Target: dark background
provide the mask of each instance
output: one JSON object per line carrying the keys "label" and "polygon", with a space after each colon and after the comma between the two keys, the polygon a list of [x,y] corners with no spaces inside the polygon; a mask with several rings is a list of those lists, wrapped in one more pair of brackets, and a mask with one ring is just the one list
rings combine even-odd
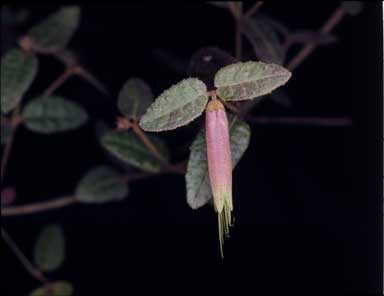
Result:
{"label": "dark background", "polygon": [[[380,294],[382,277],[382,213],[380,175],[382,132],[379,116],[382,109],[382,49],[381,9],[379,3],[367,3],[364,11],[356,17],[346,17],[335,30],[339,42],[318,49],[298,68],[284,88],[292,99],[292,108],[282,107],[270,100],[263,101],[254,111],[254,115],[291,116],[351,117],[354,123],[350,127],[272,126],[252,125],[252,136],[250,146],[234,172],[234,201],[236,224],[225,244],[225,260],[220,259],[215,212],[208,206],[196,211],[191,210],[185,200],[185,183],[183,177],[170,175],[138,181],[131,185],[131,193],[125,201],[96,206],[77,205],[37,215],[4,218],[2,223],[28,256],[32,256],[33,243],[41,227],[47,223],[58,223],[63,226],[67,241],[67,258],[62,268],[49,278],[69,280],[74,284],[76,295],[134,295],[133,288],[141,289],[140,295],[149,289],[175,291],[182,294],[195,288],[200,294],[208,292],[206,286],[214,288],[215,294],[222,289],[240,294],[242,289],[247,290],[247,295],[304,292],[310,295],[340,295],[349,293]],[[23,128],[17,134],[4,185],[15,186],[18,192],[17,205],[70,194],[83,174],[96,164],[113,164],[99,145],[94,131],[97,119],[104,118],[111,127],[118,113],[115,104],[119,88],[129,77],[140,77],[150,84],[155,95],[187,76],[183,70],[194,52],[204,46],[216,46],[233,53],[234,33],[232,16],[225,10],[204,4],[175,4],[83,5],[81,25],[71,43],[71,48],[80,54],[81,60],[110,89],[111,97],[105,97],[79,78],[71,78],[57,93],[77,101],[90,111],[93,120],[77,131],[49,136],[34,134]],[[264,4],[262,11],[277,17],[294,29],[318,29],[336,7],[338,3],[286,2]],[[39,284],[25,272],[10,250],[2,247],[3,295],[25,295]],[[26,99],[30,99],[42,92],[63,70],[62,64],[43,55],[38,76]],[[188,127],[162,134],[179,160],[187,156],[188,151],[180,152],[178,147],[190,143],[200,122]],[[31,10],[26,29],[59,7],[54,5],[18,6]],[[160,59],[156,49],[165,50],[181,59],[181,71],[176,71]]]}

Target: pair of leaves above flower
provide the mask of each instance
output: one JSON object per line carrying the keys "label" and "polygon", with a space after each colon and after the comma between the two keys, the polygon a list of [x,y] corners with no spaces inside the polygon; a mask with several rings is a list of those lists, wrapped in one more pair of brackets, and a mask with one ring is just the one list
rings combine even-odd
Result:
{"label": "pair of leaves above flower", "polygon": [[38,61],[36,56],[31,53],[26,53],[18,49],[12,49],[1,58],[1,86],[0,90],[1,98],[1,112],[5,114],[11,111],[18,106],[21,101],[23,96],[32,83],[36,75],[38,68]]}
{"label": "pair of leaves above flower", "polygon": [[[174,129],[187,124],[194,119],[203,113],[208,101],[207,87],[203,82],[195,78],[188,78],[173,86],[169,89],[163,92],[147,110],[140,120],[140,125],[143,130],[157,132]],[[270,93],[278,87],[285,84],[291,76],[290,72],[279,65],[260,62],[234,63],[220,69],[216,74],[214,82],[218,96],[224,100],[247,100]]]}
{"label": "pair of leaves above flower", "polygon": [[27,36],[31,40],[34,51],[41,53],[53,53],[66,47],[78,27],[81,12],[79,6],[69,6],[61,8],[61,9],[47,18],[37,25],[33,27],[28,31]]}
{"label": "pair of leaves above flower", "polygon": [[[156,158],[135,133],[131,131],[114,130],[105,133],[101,140],[102,146],[115,157],[124,162],[137,168],[150,173],[157,173],[162,169],[163,165],[160,160]],[[169,159],[169,153],[165,144],[158,137],[151,135],[147,135],[150,140],[159,152],[165,159]]]}
{"label": "pair of leaves above flower", "polygon": [[65,240],[63,232],[60,226],[56,225],[49,225],[42,229],[39,235],[35,244],[34,251],[34,261],[41,271],[46,272],[53,271],[57,269],[63,263],[65,256]]}
{"label": "pair of leaves above flower", "polygon": [[[190,154],[186,176],[185,175],[187,192],[187,202],[192,209],[198,209],[209,201],[212,197],[210,182],[209,178],[208,167],[206,146],[205,129],[202,129],[192,144],[190,150]],[[237,164],[246,150],[249,144],[251,133],[249,125],[235,116],[228,115],[231,151],[233,169]]]}
{"label": "pair of leaves above flower", "polygon": [[50,283],[38,288],[34,290],[30,293],[30,296],[72,296],[74,291],[72,284],[66,281],[57,281]]}
{"label": "pair of leaves above flower", "polygon": [[47,97],[40,97],[33,100],[24,108],[22,116],[27,127],[31,130],[39,133],[48,134],[70,130],[77,128],[84,124],[88,119],[88,113],[79,105],[66,99],[56,96],[49,96]]}
{"label": "pair of leaves above flower", "polygon": [[103,203],[111,201],[117,201],[121,200],[126,197],[129,193],[129,188],[127,184],[123,179],[122,176],[113,169],[105,166],[100,166],[95,168],[85,175],[79,183],[76,190],[76,196],[79,201],[86,203]]}

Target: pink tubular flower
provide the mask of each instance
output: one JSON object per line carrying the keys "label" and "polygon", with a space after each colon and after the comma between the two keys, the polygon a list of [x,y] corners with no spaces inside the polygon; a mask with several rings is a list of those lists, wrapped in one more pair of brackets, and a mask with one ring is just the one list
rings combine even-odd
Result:
{"label": "pink tubular flower", "polygon": [[229,227],[231,224],[231,213],[233,209],[232,196],[232,166],[229,133],[228,122],[225,110],[223,105],[218,99],[214,98],[208,103],[206,110],[206,137],[207,149],[208,167],[211,186],[215,210],[218,214],[218,220],[220,247],[222,258],[223,256],[223,238],[229,234]]}

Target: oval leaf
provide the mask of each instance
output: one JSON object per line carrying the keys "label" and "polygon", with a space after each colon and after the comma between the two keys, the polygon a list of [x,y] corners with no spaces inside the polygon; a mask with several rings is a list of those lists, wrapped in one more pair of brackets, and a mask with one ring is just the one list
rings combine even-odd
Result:
{"label": "oval leaf", "polygon": [[188,78],[178,83],[162,93],[148,109],[141,119],[140,121],[140,125],[143,130],[157,132],[167,130],[171,130],[187,124],[197,117],[203,112],[208,101],[207,88],[203,82],[195,78]]}
{"label": "oval leaf", "polygon": [[50,53],[55,52],[66,47],[77,28],[80,20],[80,8],[77,6],[70,6],[62,8],[57,12],[51,15],[39,24],[29,30],[27,34],[31,40],[33,49],[37,52],[44,53]]}
{"label": "oval leaf", "polygon": [[118,101],[118,105],[120,112],[128,118],[139,119],[144,113],[152,102],[154,97],[150,88],[143,80],[136,78],[132,78],[125,83],[122,89],[119,94]]}
{"label": "oval leaf", "polygon": [[76,196],[81,202],[90,203],[103,203],[111,201],[117,201],[121,200],[127,196],[129,192],[129,189],[127,184],[119,174],[114,170],[108,167],[101,166],[94,169],[90,172],[80,181],[78,186],[76,190]]}
{"label": "oval leaf", "polygon": [[[122,161],[142,170],[151,173],[156,173],[160,171],[162,167],[162,163],[152,154],[135,133],[123,131],[108,131],[102,138],[101,143],[103,147],[113,155]],[[159,138],[152,135],[147,135],[160,153],[167,159],[169,158],[169,153],[164,143]]]}
{"label": "oval leaf", "polygon": [[41,133],[46,134],[76,129],[85,123],[88,119],[88,113],[79,105],[66,99],[56,96],[52,96],[48,97],[41,97],[33,100],[23,109],[23,117],[26,125],[30,130]]}
{"label": "oval leaf", "polygon": [[[199,133],[190,148],[191,153],[190,154],[186,176],[187,203],[189,204],[192,209],[197,209],[206,204],[212,197],[208,168],[205,134],[204,127]],[[249,125],[233,116],[228,116],[229,124],[232,164],[234,168],[237,164],[246,150],[249,144],[251,132]]]}
{"label": "oval leaf", "polygon": [[280,86],[284,85],[291,78],[291,72],[281,66],[274,64],[268,64],[261,62],[246,62],[244,63],[238,63],[227,66],[218,71],[215,77],[215,85],[217,88],[217,94],[224,100],[229,100],[236,101],[252,99],[269,93]]}
{"label": "oval leaf", "polygon": [[254,50],[256,57],[260,60],[267,63],[274,63],[279,65],[283,65],[285,58],[285,51],[274,28],[267,22],[260,18],[256,17],[257,18],[246,18],[244,22],[244,26],[243,30],[246,37],[251,44]]}
{"label": "oval leaf", "polygon": [[48,225],[42,229],[37,239],[34,249],[34,261],[41,271],[45,272],[48,271],[52,271],[56,269],[61,265],[64,260],[65,256],[65,241],[63,232],[60,226],[56,225]]}
{"label": "oval leaf", "polygon": [[25,53],[18,49],[11,50],[1,58],[1,86],[0,90],[1,96],[1,111],[4,115],[9,112],[17,106],[18,106],[21,101],[22,97],[31,85],[36,75],[38,67],[38,61],[35,55],[29,53]]}
{"label": "oval leaf", "polygon": [[72,296],[73,294],[73,288],[72,284],[66,281],[57,281],[43,286],[34,290],[30,293],[30,296]]}

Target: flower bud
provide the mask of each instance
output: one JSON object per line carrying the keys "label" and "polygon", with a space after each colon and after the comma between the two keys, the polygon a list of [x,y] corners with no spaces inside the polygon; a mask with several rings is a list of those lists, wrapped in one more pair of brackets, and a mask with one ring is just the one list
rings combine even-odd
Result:
{"label": "flower bud", "polygon": [[223,238],[229,234],[229,227],[231,224],[231,213],[233,208],[232,199],[232,166],[230,145],[229,134],[228,121],[224,106],[220,101],[215,98],[208,103],[206,110],[206,139],[207,147],[208,169],[215,210],[218,214],[218,220],[220,247],[222,258],[223,256]]}

